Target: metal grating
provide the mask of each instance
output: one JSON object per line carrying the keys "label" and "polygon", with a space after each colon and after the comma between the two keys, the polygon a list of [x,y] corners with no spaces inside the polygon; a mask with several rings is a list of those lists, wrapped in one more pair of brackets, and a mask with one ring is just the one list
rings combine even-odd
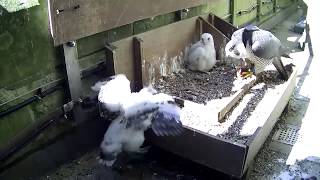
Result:
{"label": "metal grating", "polygon": [[276,133],[274,134],[273,139],[275,141],[290,145],[294,145],[297,140],[299,136],[299,132],[300,128],[301,127],[292,125],[287,124],[286,127],[278,129]]}

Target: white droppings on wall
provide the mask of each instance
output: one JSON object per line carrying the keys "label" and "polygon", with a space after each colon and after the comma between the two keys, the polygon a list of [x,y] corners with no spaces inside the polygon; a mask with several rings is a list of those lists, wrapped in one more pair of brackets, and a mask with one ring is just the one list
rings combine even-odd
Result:
{"label": "white droppings on wall", "polygon": [[166,76],[168,75],[168,71],[167,67],[168,69],[167,63],[168,65],[168,58],[167,51],[165,52],[163,57],[159,57],[159,60],[155,63],[160,63],[159,68],[160,66],[160,75],[162,76]]}
{"label": "white droppings on wall", "polygon": [[167,76],[175,72],[179,72],[182,68],[183,70],[184,59],[190,46],[186,46],[183,51],[177,52],[177,56],[171,57],[167,57],[169,56],[167,51],[165,51],[161,57],[157,56],[152,57],[152,60],[147,62],[143,59],[142,67],[144,70],[146,78],[147,84],[148,86],[148,83],[152,85],[154,85],[156,78],[159,75],[163,77]]}

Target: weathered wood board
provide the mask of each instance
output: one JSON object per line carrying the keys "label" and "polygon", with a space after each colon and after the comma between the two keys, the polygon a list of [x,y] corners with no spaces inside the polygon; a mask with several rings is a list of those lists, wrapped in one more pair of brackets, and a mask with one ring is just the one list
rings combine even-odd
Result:
{"label": "weathered wood board", "polygon": [[[272,128],[288,102],[295,86],[295,82],[297,74],[295,68],[288,81],[267,92],[255,110],[251,114],[252,122],[249,118],[247,122],[254,124],[250,130],[251,132],[251,136],[249,140],[246,144],[241,144],[215,136],[198,129],[195,129],[189,126],[184,126],[184,132],[182,135],[173,137],[158,137],[151,133],[148,134],[147,139],[153,144],[171,152],[198,163],[238,178],[243,178],[250,164],[265,141]],[[204,108],[202,113],[208,113]],[[244,127],[240,130],[243,131]]]}
{"label": "weathered wood board", "polygon": [[196,33],[196,21],[197,17],[194,17],[165,26],[134,36],[112,43],[113,46],[118,47],[115,51],[114,67],[116,74],[122,73],[126,74],[130,81],[134,81],[134,59],[133,42],[133,38],[136,37],[142,40],[141,44],[142,52],[142,77],[144,85],[148,85],[151,81],[147,80],[152,79],[148,74],[147,69],[151,66],[149,62],[154,62],[158,64],[154,66],[155,70],[154,73],[160,77],[160,70],[161,58],[166,62],[170,63],[170,59],[180,54],[179,53],[184,51],[185,46],[190,44],[197,40]]}
{"label": "weathered wood board", "polygon": [[[250,128],[245,128],[250,126],[250,124],[256,124],[257,128],[254,133],[251,139],[247,144],[249,146],[247,160],[246,158],[245,169],[247,169],[254,159],[254,158],[267,138],[269,134],[273,128],[287,104],[294,90],[296,82],[297,74],[297,68],[294,68],[292,73],[288,81],[283,84],[279,85],[270,91],[265,94],[262,100],[251,115],[251,117],[243,128],[243,134],[250,133]],[[245,129],[248,129],[246,133]],[[252,120],[250,123],[251,118]]]}
{"label": "weathered wood board", "polygon": [[95,34],[104,31],[140,20],[168,13],[187,8],[198,6],[207,3],[213,3],[220,0],[160,0],[123,0],[119,1],[115,0],[90,0],[92,1],[84,0],[49,0],[50,20],[54,42],[54,45],[59,45],[66,42]]}

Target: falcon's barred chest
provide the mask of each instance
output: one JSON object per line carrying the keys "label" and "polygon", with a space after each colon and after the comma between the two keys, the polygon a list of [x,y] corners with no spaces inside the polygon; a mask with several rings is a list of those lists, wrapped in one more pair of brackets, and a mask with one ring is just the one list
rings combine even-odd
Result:
{"label": "falcon's barred chest", "polygon": [[254,54],[252,50],[252,48],[248,41],[247,44],[246,49],[249,61],[254,64],[255,68],[255,73],[258,74],[263,71],[264,71],[265,67],[272,63],[272,60],[274,59],[267,59],[261,58],[255,55]]}
{"label": "falcon's barred chest", "polygon": [[250,62],[254,64],[255,68],[255,73],[256,75],[263,71],[264,71],[265,67],[272,63],[272,60],[274,59],[267,59],[259,57],[255,55],[252,49],[253,39],[252,41],[253,32],[255,31],[259,31],[261,30],[254,28],[256,27],[249,27],[254,29],[247,30],[249,29],[244,29],[242,37],[242,41],[245,46],[247,55]]}

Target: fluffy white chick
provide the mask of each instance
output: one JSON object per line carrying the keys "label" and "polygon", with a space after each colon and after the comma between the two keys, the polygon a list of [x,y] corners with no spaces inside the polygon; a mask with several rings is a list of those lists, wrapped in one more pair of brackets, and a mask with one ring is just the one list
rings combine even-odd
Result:
{"label": "fluffy white chick", "polygon": [[216,53],[214,45],[214,41],[212,35],[208,33],[203,33],[201,36],[201,40],[191,46],[188,53],[185,64],[188,69],[195,71],[207,72],[213,68],[217,61],[216,58]]}
{"label": "fluffy white chick", "polygon": [[[183,129],[180,119],[180,110],[183,105],[183,100],[177,99],[166,94],[158,93],[151,87],[144,88],[140,91],[132,94],[130,88],[125,91],[118,89],[118,87],[127,87],[127,83],[128,81],[124,75],[116,75],[107,82],[102,85],[99,92],[99,101],[105,105],[104,107],[109,111],[116,110],[120,111],[119,115],[114,119],[108,128],[104,136],[104,138],[100,146],[101,150],[100,158],[99,162],[107,166],[112,166],[116,160],[118,155],[122,152],[144,153],[148,150],[141,147],[145,139],[144,135],[144,131],[151,127],[156,135],[160,136],[177,135],[181,133]],[[104,91],[105,89],[109,90],[107,95]],[[113,98],[116,96],[122,98]],[[109,103],[109,97],[112,103]],[[113,91],[111,91],[112,87],[114,86]],[[122,93],[125,96],[121,96]]]}

